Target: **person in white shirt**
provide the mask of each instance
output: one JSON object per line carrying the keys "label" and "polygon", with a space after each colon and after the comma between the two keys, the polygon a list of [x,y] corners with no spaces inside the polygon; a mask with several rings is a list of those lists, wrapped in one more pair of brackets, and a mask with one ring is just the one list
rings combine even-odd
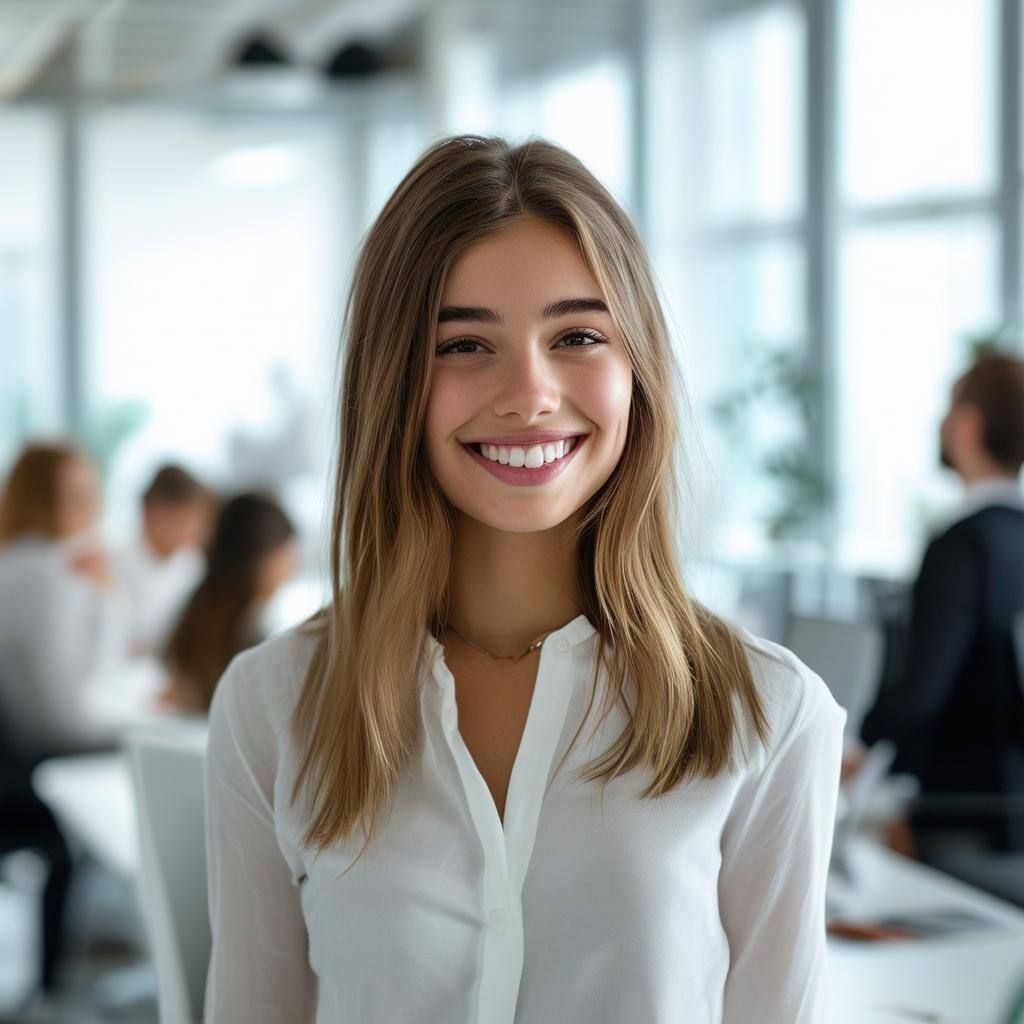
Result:
{"label": "person in white shirt", "polygon": [[124,610],[114,584],[111,560],[96,534],[99,506],[98,474],[90,459],[73,444],[36,442],[26,445],[9,471],[0,494],[0,855],[25,848],[39,851],[49,867],[40,905],[38,994],[52,995],[62,987],[65,940],[64,921],[73,860],[56,818],[31,787],[31,771],[39,761],[51,755],[109,748],[115,737],[83,716],[80,700],[90,677],[122,657],[125,649]]}
{"label": "person in white shirt", "polygon": [[97,470],[89,458],[71,444],[28,444],[11,468],[0,498],[0,714],[6,721],[21,756],[36,759],[58,753],[111,745],[113,738],[81,714],[79,702],[92,675],[118,663],[127,653],[126,606],[117,586],[112,557],[98,536],[99,486]]}
{"label": "person in white shirt", "polygon": [[136,655],[160,655],[169,638],[170,632],[187,601],[201,580],[206,564],[204,553],[216,511],[215,496],[182,466],[166,463],[157,470],[142,497],[142,525],[137,539],[118,553],[117,566],[118,574],[129,600],[131,652]]}
{"label": "person in white shirt", "polygon": [[846,715],[821,679],[784,649],[719,619],[687,594],[677,558],[676,452],[683,390],[642,244],[623,210],[577,159],[551,143],[458,135],[432,145],[400,183],[371,228],[357,262],[347,313],[331,550],[332,600],[314,617],[233,658],[213,696],[206,767],[207,858],[212,940],[205,1001],[206,1023],[400,1021],[404,1024],[537,1024],[553,1020],[609,1024],[820,1024],[828,1018],[825,898]]}

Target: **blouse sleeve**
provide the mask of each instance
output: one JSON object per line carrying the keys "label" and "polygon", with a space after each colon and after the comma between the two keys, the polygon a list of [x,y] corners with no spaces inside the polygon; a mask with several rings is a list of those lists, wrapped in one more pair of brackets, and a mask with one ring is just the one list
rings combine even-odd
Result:
{"label": "blouse sleeve", "polygon": [[314,1019],[317,983],[308,962],[308,941],[295,876],[279,845],[275,829],[274,782],[277,763],[277,738],[257,695],[248,684],[245,669],[247,651],[235,657],[218,683],[210,711],[205,775],[207,872],[212,945],[205,992],[205,1024],[306,1024]]}
{"label": "blouse sleeve", "polygon": [[797,683],[802,691],[797,710],[788,726],[772,740],[764,769],[741,786],[723,832],[719,890],[720,913],[730,949],[730,966],[725,983],[723,1024],[825,1024],[830,1020],[825,921],[825,893],[837,805],[846,710],[837,704],[820,677],[798,662]]}

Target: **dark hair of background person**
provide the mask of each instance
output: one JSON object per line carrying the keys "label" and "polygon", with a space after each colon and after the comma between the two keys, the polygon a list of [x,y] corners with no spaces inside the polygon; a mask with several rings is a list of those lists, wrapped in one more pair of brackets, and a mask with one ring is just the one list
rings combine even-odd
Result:
{"label": "dark hair of background person", "polygon": [[179,505],[186,504],[194,500],[210,497],[211,493],[204,485],[183,467],[174,463],[168,463],[161,466],[156,472],[142,496],[144,502],[156,501],[162,503]]}
{"label": "dark hair of background person", "polygon": [[16,460],[0,493],[0,546],[31,532],[40,533],[49,538],[58,537],[58,518],[60,491],[60,471],[69,462],[85,456],[73,443],[62,441],[45,443],[30,443],[25,446]]}
{"label": "dark hair of background person", "polygon": [[260,568],[264,558],[294,537],[296,532],[290,519],[273,498],[258,493],[243,493],[228,500],[220,510],[207,551],[207,568],[203,578],[184,608],[164,652],[163,661],[193,691],[199,705],[208,710],[217,682],[234,655],[260,641],[250,617],[258,586]]}
{"label": "dark hair of background person", "polygon": [[983,444],[990,457],[1010,472],[1018,472],[1024,461],[1024,361],[1010,354],[992,351],[982,355],[967,372],[960,377],[954,389],[955,402],[975,405],[980,411],[983,424]]}

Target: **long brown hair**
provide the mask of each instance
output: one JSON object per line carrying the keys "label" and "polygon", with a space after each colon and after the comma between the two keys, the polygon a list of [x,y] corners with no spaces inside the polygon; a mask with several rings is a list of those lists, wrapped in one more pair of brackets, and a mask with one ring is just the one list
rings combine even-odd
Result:
{"label": "long brown hair", "polygon": [[217,683],[234,654],[260,641],[250,616],[257,591],[258,575],[263,558],[294,537],[295,529],[289,517],[271,497],[255,493],[243,493],[226,502],[219,512],[206,555],[207,567],[204,576],[183,610],[164,651],[163,660],[178,676],[199,710],[208,709]]}
{"label": "long brown hair", "polygon": [[56,538],[59,531],[58,516],[60,501],[60,472],[66,464],[85,456],[74,444],[60,441],[30,443],[25,446],[12,467],[0,495],[0,546],[31,532],[50,538]]}
{"label": "long brown hair", "polygon": [[690,778],[714,776],[731,764],[737,696],[748,711],[763,741],[769,729],[741,639],[731,627],[687,595],[677,559],[679,423],[685,394],[641,240],[627,216],[590,172],[566,150],[540,139],[513,146],[501,138],[468,135],[446,138],[428,149],[393,192],[363,242],[346,308],[333,517],[330,543],[332,602],[304,625],[318,638],[292,722],[302,756],[291,797],[306,793],[309,817],[304,842],[320,852],[363,824],[366,850],[418,738],[415,679],[423,664],[427,627],[435,634],[447,619],[455,514],[429,470],[423,449],[423,429],[433,362],[433,335],[447,273],[467,246],[529,214],[568,228],[602,290],[633,365],[634,383],[626,447],[609,480],[581,510],[574,531],[585,612],[599,634],[597,666],[590,695],[592,707],[602,663],[609,669],[610,691],[604,713],[625,696],[627,679],[637,687],[627,726],[604,756],[586,767],[585,779],[606,782],[638,765],[651,770],[643,798],[661,796]]}

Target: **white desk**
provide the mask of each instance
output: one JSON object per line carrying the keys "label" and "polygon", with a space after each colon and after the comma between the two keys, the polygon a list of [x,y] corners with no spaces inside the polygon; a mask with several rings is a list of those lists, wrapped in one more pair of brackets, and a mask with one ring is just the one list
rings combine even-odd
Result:
{"label": "white desk", "polygon": [[[133,882],[137,880],[140,861],[135,795],[128,754],[124,751],[53,758],[39,764],[33,772],[32,784],[39,797],[49,806],[68,833],[102,864]],[[174,723],[173,728],[198,744],[205,744],[206,723],[185,720]],[[160,722],[160,729],[167,730],[167,722]]]}
{"label": "white desk", "polygon": [[[127,757],[119,752],[53,757],[39,764],[33,773],[32,784],[40,798],[50,807],[66,831],[103,865],[134,880],[139,860],[134,797]],[[122,737],[134,729],[205,732],[205,719],[164,710],[155,702],[166,681],[167,672],[154,658],[138,658],[127,662],[86,686],[81,713],[97,735]]]}
{"label": "white desk", "polygon": [[48,805],[68,835],[80,844],[98,861],[118,874],[134,881],[139,863],[137,828],[133,790],[126,753],[118,752],[53,758],[41,763],[33,772],[32,784],[40,799]]}
{"label": "white desk", "polygon": [[[990,918],[994,927],[947,937],[863,942],[829,936],[829,968],[832,988],[834,1024],[907,1024],[931,1020],[936,1024],[1001,1024],[1001,1016],[1014,992],[1024,983],[1024,910],[889,850],[865,837],[855,836],[850,846],[850,860],[858,885],[847,898],[842,919],[869,920],[898,913],[946,907],[972,911]],[[933,1018],[898,1013],[880,1007],[904,1008],[933,1013]]]}

